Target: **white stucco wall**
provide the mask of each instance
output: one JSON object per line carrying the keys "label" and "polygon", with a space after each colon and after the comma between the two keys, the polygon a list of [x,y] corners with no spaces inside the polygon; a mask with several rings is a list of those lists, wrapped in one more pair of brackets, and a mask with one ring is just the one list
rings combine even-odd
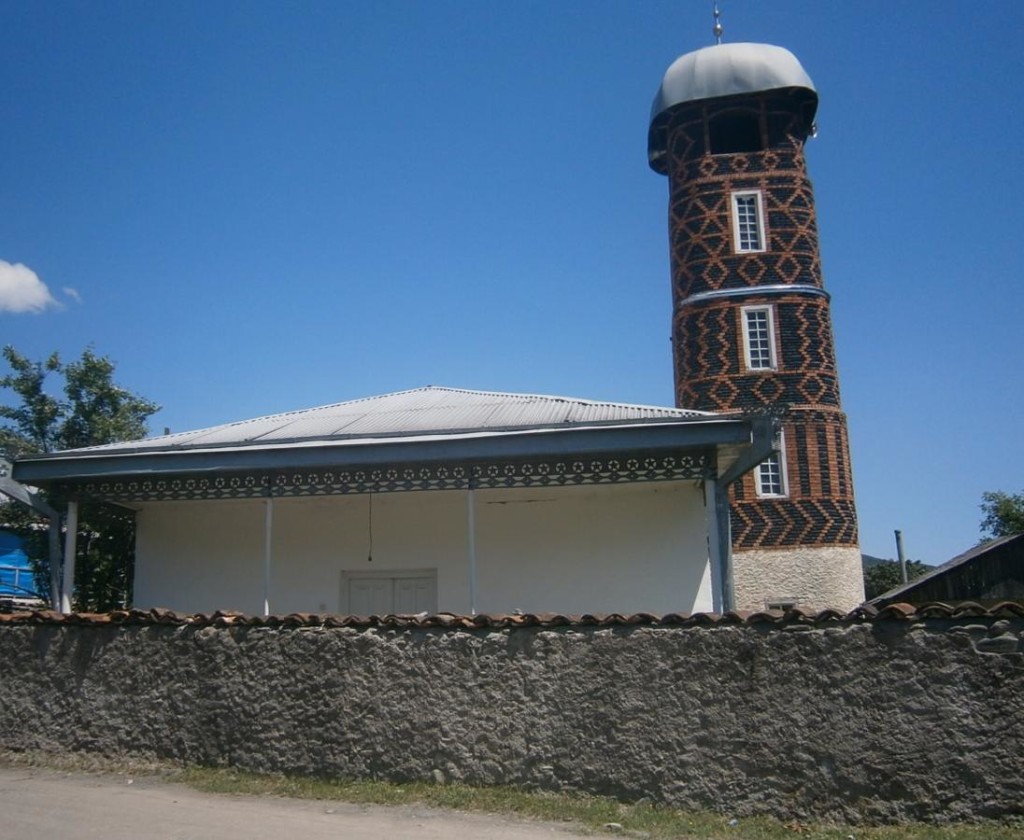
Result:
{"label": "white stucco wall", "polygon": [[517,608],[529,612],[595,613],[648,611],[655,612],[711,610],[712,604],[708,564],[705,514],[702,491],[691,484],[640,485],[563,488],[547,491],[519,491],[478,493],[477,521],[478,579],[478,607],[481,612],[507,612]]}
{"label": "white stucco wall", "polygon": [[812,546],[779,550],[735,551],[733,555],[734,581],[737,608],[743,610],[760,610],[776,599],[793,598],[801,608],[818,610],[830,607],[848,612],[864,601],[864,593],[861,555],[858,547],[838,547]]}
{"label": "white stucco wall", "polygon": [[[477,608],[478,612],[657,612],[710,610],[712,606],[702,491],[694,483],[675,483],[476,491]],[[373,562],[368,562],[368,496],[292,498],[274,500],[270,605],[272,613],[342,611],[342,572],[436,569],[438,610],[465,614],[470,610],[466,493],[460,490],[377,494],[373,498]],[[158,606],[188,612],[230,609],[259,613],[263,608],[264,504],[261,500],[147,503],[139,511],[134,604],[141,608]]]}

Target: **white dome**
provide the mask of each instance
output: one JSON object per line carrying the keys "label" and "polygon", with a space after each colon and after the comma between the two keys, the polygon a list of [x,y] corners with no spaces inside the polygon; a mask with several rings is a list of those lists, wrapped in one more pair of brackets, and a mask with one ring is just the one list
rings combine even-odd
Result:
{"label": "white dome", "polygon": [[747,93],[752,93],[792,87],[803,88],[815,93],[814,84],[798,60],[790,51],[777,46],[753,43],[730,43],[710,46],[682,55],[667,70],[653,104],[651,114],[652,121],[665,110],[681,103]]}

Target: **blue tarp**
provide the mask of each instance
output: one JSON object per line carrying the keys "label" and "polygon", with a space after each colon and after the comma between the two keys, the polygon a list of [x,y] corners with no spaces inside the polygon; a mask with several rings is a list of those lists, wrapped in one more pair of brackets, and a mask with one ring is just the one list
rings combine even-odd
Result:
{"label": "blue tarp", "polygon": [[27,596],[35,593],[35,582],[30,561],[23,548],[23,540],[16,535],[6,531],[0,531],[0,596]]}

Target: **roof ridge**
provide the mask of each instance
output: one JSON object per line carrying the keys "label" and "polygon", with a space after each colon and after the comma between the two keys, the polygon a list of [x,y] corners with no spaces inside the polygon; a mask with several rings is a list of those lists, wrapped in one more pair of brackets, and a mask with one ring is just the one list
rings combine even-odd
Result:
{"label": "roof ridge", "polygon": [[[493,401],[492,411],[500,411],[502,401],[518,406],[535,406],[541,411],[545,403],[558,407],[564,424],[578,408],[610,409],[632,414],[634,420],[674,419],[695,419],[718,416],[714,413],[691,409],[557,395],[458,388],[440,385],[427,385],[417,387],[298,409],[267,414],[169,434],[128,441],[83,448],[75,451],[101,452],[121,448],[129,444],[151,448],[189,448],[204,439],[261,424],[264,428],[257,435],[243,434],[245,442],[256,442],[308,417],[315,419],[319,412],[329,418],[334,411],[343,416],[350,413],[357,418],[361,410],[368,415],[379,410],[384,415],[401,410],[412,416],[438,410],[460,411],[463,407],[454,397],[446,406],[443,395],[479,397]],[[401,398],[412,394],[440,394],[441,403],[433,404],[401,404]],[[398,404],[390,408],[386,407],[389,400],[397,400]],[[381,409],[371,408],[370,403],[386,405]],[[337,432],[326,437],[337,437]]]}
{"label": "roof ridge", "polygon": [[[644,409],[656,411],[666,411],[700,415],[711,415],[716,413],[701,410],[643,403],[633,403],[614,400],[593,399],[552,394],[511,392],[475,389],[456,388],[447,386],[430,385],[420,388],[399,392],[394,391],[394,395],[420,390],[442,390],[450,392],[514,398],[523,400],[536,399],[549,400],[586,405]],[[393,394],[385,394],[379,396],[389,396]]]}

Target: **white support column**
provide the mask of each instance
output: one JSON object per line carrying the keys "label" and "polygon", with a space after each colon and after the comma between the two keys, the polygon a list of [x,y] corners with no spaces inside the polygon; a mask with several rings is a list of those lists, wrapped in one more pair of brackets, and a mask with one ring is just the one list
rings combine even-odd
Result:
{"label": "white support column", "polygon": [[59,612],[66,614],[72,612],[72,599],[74,584],[77,541],[78,501],[69,501],[67,510],[62,582]]}
{"label": "white support column", "polygon": [[264,562],[263,567],[263,591],[264,595],[263,612],[264,617],[270,616],[270,586],[272,555],[273,504],[273,498],[266,498],[265,504]]}
{"label": "white support column", "polygon": [[713,611],[717,613],[723,613],[724,595],[724,565],[722,560],[721,539],[717,503],[717,483],[716,479],[706,478],[704,484],[705,507],[706,515],[709,561],[711,574]]}
{"label": "white support column", "polygon": [[476,540],[475,511],[475,490],[470,482],[467,492],[467,520],[468,542],[468,564],[470,607],[471,616],[477,614]]}

